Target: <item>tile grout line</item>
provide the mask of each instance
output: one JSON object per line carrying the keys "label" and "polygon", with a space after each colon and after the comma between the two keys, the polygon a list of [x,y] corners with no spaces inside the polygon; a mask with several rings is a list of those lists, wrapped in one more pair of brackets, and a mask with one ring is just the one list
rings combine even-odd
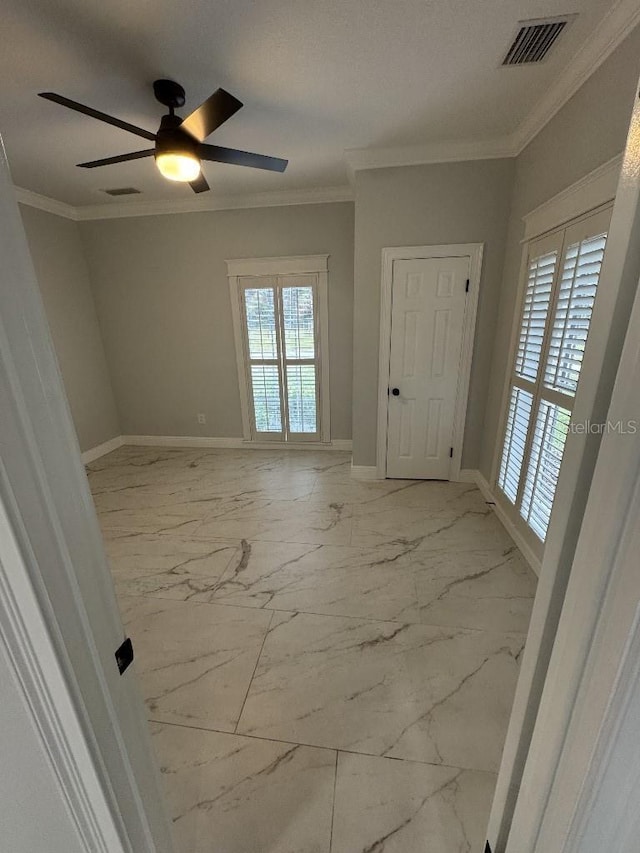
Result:
{"label": "tile grout line", "polygon": [[233,734],[238,734],[238,726],[244,710],[245,706],[258,666],[264,647],[268,635],[275,615],[275,611],[271,611],[271,617],[268,624],[257,656],[255,665],[250,679],[247,688],[241,708],[235,725]]}
{"label": "tile grout line", "polygon": [[340,751],[336,750],[334,774],[333,796],[332,805],[331,819],[329,843],[329,853],[332,853],[333,849],[333,838],[335,815],[337,782],[338,764]]}
{"label": "tile grout line", "polygon": [[479,633],[515,637],[528,637],[528,631],[506,630],[498,630],[482,627],[475,627],[464,625],[438,624],[433,622],[420,622],[397,619],[345,614],[321,613],[315,611],[262,607],[254,607],[250,605],[215,601],[196,601],[191,598],[184,599],[157,595],[153,593],[137,593],[123,592],[118,594],[118,598],[137,598],[203,606],[210,606],[228,608],[238,608],[255,612],[264,612],[307,615],[335,619],[343,619],[356,620],[369,623],[384,623],[437,629],[442,630],[465,631],[471,633]]}
{"label": "tile grout line", "polygon": [[159,720],[148,718],[149,723],[180,728],[185,728],[206,733],[225,735],[232,737],[247,738],[253,740],[327,751],[369,758],[376,758],[386,762],[394,762],[429,767],[435,767],[456,770],[473,773],[481,773],[496,777],[498,770],[489,770],[485,768],[469,767],[462,767],[455,765],[422,761],[418,759],[383,755],[371,752],[361,752],[342,747],[329,746],[293,741],[234,731],[225,731],[221,729],[209,728],[181,723]]}

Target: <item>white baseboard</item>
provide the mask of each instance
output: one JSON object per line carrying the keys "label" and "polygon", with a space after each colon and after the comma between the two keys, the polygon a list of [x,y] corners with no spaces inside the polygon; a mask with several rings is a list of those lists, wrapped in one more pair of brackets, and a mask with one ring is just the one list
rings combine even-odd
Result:
{"label": "white baseboard", "polygon": [[377,466],[361,466],[351,464],[351,477],[357,480],[366,481],[371,481],[378,480]]}
{"label": "white baseboard", "polygon": [[117,449],[122,446],[124,442],[122,436],[117,436],[101,444],[82,453],[81,457],[83,464],[87,464]]}
{"label": "white baseboard", "polygon": [[[351,476],[355,479],[365,481],[373,481],[383,479],[378,476],[377,466],[360,466],[351,464]],[[477,483],[477,476],[479,472],[473,469],[461,469],[455,482],[473,483]]]}
{"label": "white baseboard", "polygon": [[130,435],[124,435],[121,444],[133,446],[188,448],[250,449],[324,450],[337,451],[351,451],[352,445],[351,440],[336,439],[328,443],[312,442],[258,442],[246,441],[242,438],[226,437]]}
{"label": "white baseboard", "polygon": [[490,501],[494,504],[493,508],[496,515],[517,546],[535,574],[539,577],[541,568],[541,561],[533,551],[513,522],[501,507],[494,493],[485,477],[482,475],[480,471],[476,471],[476,482],[479,488],[486,500]]}

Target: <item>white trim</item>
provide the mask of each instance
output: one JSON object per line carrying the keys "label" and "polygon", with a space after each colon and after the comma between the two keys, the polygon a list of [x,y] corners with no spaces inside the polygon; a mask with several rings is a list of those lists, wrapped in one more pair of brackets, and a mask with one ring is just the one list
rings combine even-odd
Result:
{"label": "white trim", "polygon": [[394,261],[444,257],[470,257],[469,273],[470,291],[465,307],[461,356],[461,367],[459,375],[452,436],[454,450],[449,479],[457,481],[460,473],[471,367],[481,276],[482,261],[484,244],[480,243],[400,247],[387,247],[382,250],[378,387],[377,430],[377,447],[376,460],[379,480],[386,477],[388,399],[388,382],[390,362],[391,318],[391,298]]}
{"label": "white trim", "polygon": [[17,198],[20,203],[35,207],[75,221],[80,221],[214,211],[275,207],[283,206],[353,202],[354,196],[352,186],[337,186],[277,191],[231,196],[222,196],[212,193],[202,196],[143,201],[117,201],[75,207],[29,190],[18,187],[15,188]]}
{"label": "white trim", "polygon": [[362,170],[479,160],[511,158],[516,155],[510,138],[488,140],[453,140],[413,146],[404,146],[388,148],[356,148],[346,150],[344,156],[349,169],[353,173]]}
{"label": "white trim", "polygon": [[524,236],[522,242],[526,242],[547,232],[555,229],[613,200],[617,191],[623,157],[622,153],[603,164],[528,213],[523,217],[524,225]]}
{"label": "white trim", "polygon": [[[585,850],[598,853],[604,848],[600,840],[604,837],[629,840],[638,838],[640,831],[637,804],[640,800],[640,761],[637,733],[640,728],[640,629],[636,619],[617,673],[617,679],[609,709],[600,726],[592,761],[583,790],[583,796],[577,806],[565,853],[585,853]],[[636,531],[635,556],[640,548],[640,540]],[[614,850],[614,845],[610,842],[604,849]],[[597,690],[603,693],[600,683]]]}
{"label": "white trim", "polygon": [[495,437],[490,480],[490,484],[492,488],[496,486],[499,473],[507,419],[507,415],[511,392],[512,367],[515,362],[516,352],[519,338],[520,324],[526,288],[526,279],[528,268],[528,247],[522,250],[518,280],[518,284],[512,318],[508,355],[504,375],[499,418]]}
{"label": "white trim", "polygon": [[228,275],[228,282],[231,307],[237,373],[243,435],[242,438],[244,442],[251,442],[251,406],[249,398],[249,381],[246,368],[243,335],[242,298],[237,276]]}
{"label": "white trim", "polygon": [[63,789],[82,829],[86,850],[132,853],[133,844],[140,853],[171,849],[169,826],[160,797],[150,739],[133,675],[120,680],[110,650],[117,648],[124,634],[93,506],[17,204],[0,140],[0,247],[3,263],[0,297],[0,396],[3,408],[3,452],[0,467],[0,501],[11,532],[0,535],[2,574],[0,597],[0,624],[19,678]]}
{"label": "white trim", "polygon": [[122,435],[122,446],[139,446],[189,448],[207,448],[261,450],[267,449],[278,450],[309,450],[352,451],[352,439],[334,439],[329,442],[282,442],[272,441],[260,442],[248,441],[240,437],[173,436],[135,435]]}
{"label": "white trim", "polygon": [[7,515],[7,493],[0,495],[0,634],[7,651],[7,656],[57,781],[59,792],[85,848],[103,853],[132,853],[131,846],[122,840],[122,828],[108,804],[80,719],[51,635],[51,626],[43,614],[33,586],[29,581],[28,562],[35,558],[30,549],[24,558]]}
{"label": "white trim", "polygon": [[320,387],[321,391],[320,436],[322,442],[330,443],[331,434],[330,391],[331,393],[330,376],[329,318],[328,297],[328,255],[325,261],[325,269],[317,271],[318,283],[318,305],[319,335],[318,339],[319,357],[321,368]]}
{"label": "white trim", "polygon": [[55,215],[76,221],[79,219],[77,208],[60,201],[20,187],[14,187],[15,191],[15,195],[18,203],[39,209]]}
{"label": "white trim", "polygon": [[518,527],[515,526],[510,518],[504,511],[498,502],[496,494],[480,471],[477,471],[475,480],[480,490],[487,501],[493,504],[493,508],[496,515],[509,535],[513,540],[527,562],[537,576],[540,576],[541,566],[541,561],[524,537]]}
{"label": "white trim", "polygon": [[363,481],[378,481],[379,479],[377,468],[376,466],[360,466],[351,464],[351,477],[356,480]]}
{"label": "white trim", "polygon": [[[373,149],[363,148],[345,150],[345,158],[352,181],[354,173],[359,170],[465,161],[469,160],[513,158],[518,156],[631,32],[640,21],[640,10],[636,0],[617,0],[567,65],[517,128],[507,136],[484,140],[454,140],[417,146]],[[504,73],[513,73],[513,69],[504,69]]]}
{"label": "white trim", "polygon": [[527,146],[631,32],[640,21],[640,8],[636,0],[617,0],[598,24],[587,40],[574,55],[564,71],[560,74],[512,135],[512,144],[515,156],[520,154]]}
{"label": "white trim", "polygon": [[123,443],[123,436],[117,436],[105,442],[86,451],[82,452],[81,457],[83,464],[87,464],[94,461],[103,456],[121,447]]}
{"label": "white trim", "polygon": [[319,366],[318,389],[321,407],[320,411],[319,438],[324,443],[330,443],[330,374],[329,355],[328,254],[311,255],[234,259],[226,259],[231,305],[243,433],[243,439],[247,442],[252,441],[252,404],[250,398],[250,383],[246,344],[246,332],[244,324],[242,288],[241,279],[255,277],[283,278],[292,275],[312,275],[317,278],[314,286],[317,309],[316,326],[317,334],[317,362]]}
{"label": "white trim", "polygon": [[478,471],[474,469],[461,469],[458,474],[456,482],[469,483],[477,483],[477,479]]}
{"label": "white trim", "polygon": [[304,274],[310,274],[328,271],[328,253],[320,255],[312,255],[235,259],[226,260],[228,277],[277,276]]}

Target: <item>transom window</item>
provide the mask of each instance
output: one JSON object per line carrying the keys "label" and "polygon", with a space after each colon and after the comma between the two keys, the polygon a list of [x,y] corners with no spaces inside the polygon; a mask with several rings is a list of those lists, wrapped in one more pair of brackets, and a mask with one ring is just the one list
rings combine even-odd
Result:
{"label": "transom window", "polygon": [[[319,273],[258,275],[231,277],[232,287],[236,292],[238,316],[236,336],[241,338],[237,350],[242,362],[240,373],[245,399],[244,415],[248,422],[249,437],[254,440],[299,441],[320,441],[323,434],[322,374],[321,295],[322,285]],[[243,262],[227,262],[231,265]]]}
{"label": "transom window", "polygon": [[506,498],[541,543],[545,540],[550,518],[573,407],[603,259],[611,211],[605,210],[575,223],[529,245],[524,297],[511,382],[505,432],[497,484]]}

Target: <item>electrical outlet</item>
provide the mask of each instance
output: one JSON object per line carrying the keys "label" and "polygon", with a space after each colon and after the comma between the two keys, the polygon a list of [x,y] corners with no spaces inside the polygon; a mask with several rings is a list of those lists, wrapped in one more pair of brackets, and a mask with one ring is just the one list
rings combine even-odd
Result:
{"label": "electrical outlet", "polygon": [[197,418],[197,420],[198,424],[202,425],[206,424],[206,417],[204,413],[198,413]]}

